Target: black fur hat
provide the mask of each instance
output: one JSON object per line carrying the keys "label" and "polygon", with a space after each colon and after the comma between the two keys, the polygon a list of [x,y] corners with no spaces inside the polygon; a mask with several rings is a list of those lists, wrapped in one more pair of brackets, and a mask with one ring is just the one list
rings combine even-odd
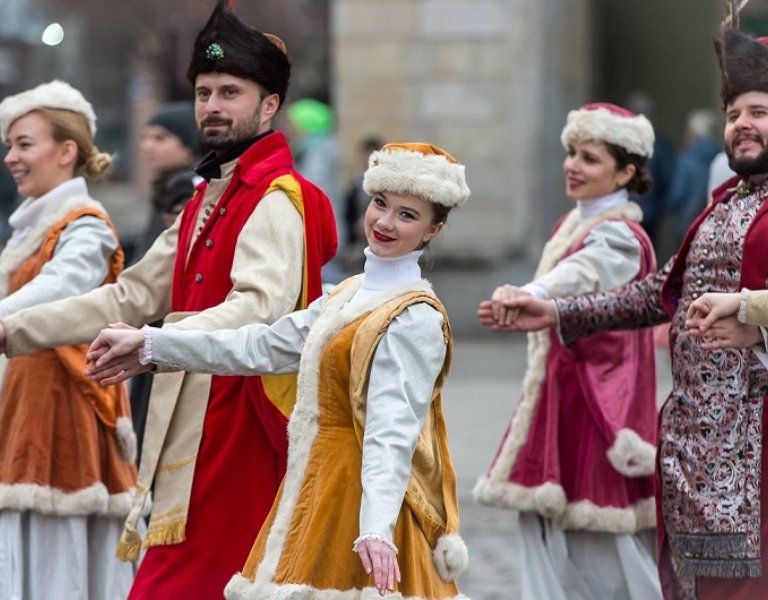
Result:
{"label": "black fur hat", "polygon": [[291,66],[287,56],[285,44],[276,36],[259,32],[248,25],[226,7],[224,0],[220,0],[215,8],[206,24],[197,36],[187,74],[189,81],[194,85],[198,74],[216,72],[225,73],[252,80],[264,87],[270,93],[278,94],[281,106],[285,99],[289,81]]}
{"label": "black fur hat", "polygon": [[768,44],[768,38],[754,38],[739,31],[738,11],[747,3],[742,1],[741,5],[731,1],[731,14],[726,19],[723,25],[721,38],[715,40],[715,47],[719,62],[721,73],[721,100],[724,108],[738,96],[749,91],[768,92]]}

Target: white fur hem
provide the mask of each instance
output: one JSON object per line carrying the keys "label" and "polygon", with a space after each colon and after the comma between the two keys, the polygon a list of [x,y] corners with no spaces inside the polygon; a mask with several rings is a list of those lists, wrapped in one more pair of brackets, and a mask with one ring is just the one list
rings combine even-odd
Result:
{"label": "white fur hem", "polygon": [[116,423],[116,435],[119,447],[123,458],[131,462],[135,462],[137,453],[137,440],[131,419],[127,417],[118,417]]}
{"label": "white fur hem", "polygon": [[605,454],[617,472],[628,477],[638,477],[651,475],[655,472],[656,456],[656,447],[642,439],[634,430],[624,428],[620,430],[617,434],[613,444]]}
{"label": "white fur hem", "polygon": [[[227,600],[380,600],[381,596],[374,587],[368,587],[361,589],[339,590],[335,589],[319,589],[308,585],[296,584],[278,584],[270,583],[256,584],[239,573],[232,577],[225,589],[224,593]],[[419,596],[405,596],[398,592],[385,594],[385,599],[390,600],[434,600]],[[442,600],[470,600],[466,596],[460,594]]]}
{"label": "white fur hem", "polygon": [[456,534],[445,534],[440,537],[433,551],[433,561],[440,576],[444,581],[455,581],[464,571],[468,564],[468,550],[462,538]]}
{"label": "white fur hem", "polygon": [[616,507],[600,507],[587,500],[568,503],[562,486],[552,483],[546,483],[540,486],[528,487],[508,482],[500,483],[487,477],[479,479],[473,491],[474,499],[484,504],[525,512],[535,512],[550,519],[563,529],[597,531],[617,533],[632,533],[656,527],[655,498],[648,498],[641,500],[634,505],[622,508]]}
{"label": "white fur hem", "polygon": [[32,484],[0,484],[0,511],[4,508],[21,511],[30,510],[45,514],[65,516],[97,514],[112,517],[126,517],[130,511],[133,493],[129,491],[110,495],[103,483],[97,483],[87,488],[69,493],[47,486]]}

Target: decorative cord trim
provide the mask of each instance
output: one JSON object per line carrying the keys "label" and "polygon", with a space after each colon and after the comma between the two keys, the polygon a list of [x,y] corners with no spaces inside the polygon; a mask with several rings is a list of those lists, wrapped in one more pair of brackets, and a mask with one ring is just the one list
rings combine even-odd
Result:
{"label": "decorative cord trim", "polygon": [[359,536],[353,543],[353,551],[358,552],[363,542],[371,540],[380,542],[386,544],[397,556],[398,552],[397,547],[389,540],[380,535],[373,533],[366,533]]}

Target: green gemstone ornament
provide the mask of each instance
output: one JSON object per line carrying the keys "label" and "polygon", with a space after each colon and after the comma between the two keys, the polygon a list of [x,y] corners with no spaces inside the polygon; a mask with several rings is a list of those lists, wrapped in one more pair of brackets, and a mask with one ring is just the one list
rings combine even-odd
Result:
{"label": "green gemstone ornament", "polygon": [[213,43],[208,46],[205,53],[206,57],[210,60],[221,60],[224,56],[224,51],[222,47],[219,43]]}

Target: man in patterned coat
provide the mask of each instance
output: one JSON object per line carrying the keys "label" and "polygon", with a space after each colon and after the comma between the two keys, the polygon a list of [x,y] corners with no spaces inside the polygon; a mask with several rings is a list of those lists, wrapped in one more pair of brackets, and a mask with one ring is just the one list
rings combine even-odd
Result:
{"label": "man in patterned coat", "polygon": [[711,600],[725,598],[743,600],[764,597],[768,584],[768,467],[768,443],[763,442],[768,414],[763,408],[768,389],[764,335],[756,326],[739,325],[743,349],[705,351],[684,326],[687,307],[704,292],[768,288],[768,75],[768,50],[765,39],[755,40],[733,29],[725,29],[716,46],[723,76],[722,101],[726,119],[724,139],[731,167],[737,174],[714,192],[712,202],[692,224],[676,256],[662,269],[641,280],[604,293],[546,301],[523,298],[509,303],[510,310],[522,310],[515,324],[508,328],[494,322],[487,301],[477,310],[481,322],[498,330],[532,330],[556,325],[565,344],[598,331],[651,326],[671,320],[670,341],[674,387],[661,412],[657,462],[660,577],[665,598]]}
{"label": "man in patterned coat", "polygon": [[[204,181],[173,226],[163,232],[144,257],[114,283],[85,295],[23,311],[1,321],[0,343],[5,337],[9,356],[27,354],[43,348],[91,341],[102,327],[120,320],[137,326],[165,317],[166,327],[209,330],[235,328],[251,322],[271,323],[284,314],[305,306],[321,293],[320,267],[335,254],[336,238],[333,215],[326,194],[294,172],[292,155],[282,134],[271,129],[271,122],[285,98],[291,68],[281,39],[256,31],[219,3],[196,41],[188,75],[195,88],[195,115],[204,142],[213,149],[196,169]],[[291,382],[277,378],[227,377],[172,372],[157,374],[153,387],[142,455],[137,498],[117,549],[120,558],[135,559],[142,547],[147,548],[129,598],[221,598],[226,582],[243,564],[273,500],[284,473],[287,443],[286,426],[293,402]],[[152,516],[144,539],[138,523],[147,507],[150,487],[153,492]]]}

